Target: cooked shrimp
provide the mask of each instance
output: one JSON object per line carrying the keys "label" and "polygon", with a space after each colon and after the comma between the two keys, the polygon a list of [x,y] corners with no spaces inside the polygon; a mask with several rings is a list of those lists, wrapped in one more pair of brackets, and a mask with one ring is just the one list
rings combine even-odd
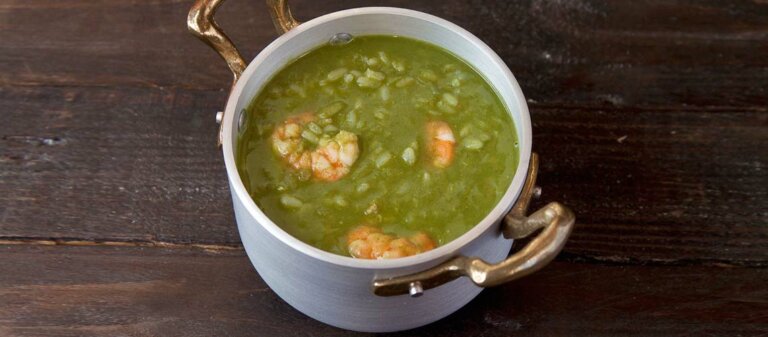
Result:
{"label": "cooked shrimp", "polygon": [[291,166],[298,170],[311,170],[316,180],[335,181],[346,175],[359,156],[358,138],[355,134],[342,130],[333,137],[325,136],[319,139],[317,149],[311,150],[305,148],[302,135],[305,125],[314,120],[315,116],[311,113],[305,113],[288,118],[276,128],[271,137],[274,151]]}
{"label": "cooked shrimp", "polygon": [[435,243],[426,233],[420,232],[410,237],[410,241],[417,245],[422,251],[426,251],[431,250],[435,248]]}
{"label": "cooked shrimp", "polygon": [[334,181],[339,179],[349,173],[351,167],[355,162],[359,155],[358,139],[355,134],[342,130],[333,137],[325,137],[320,139],[319,146],[311,155],[312,169],[314,176],[318,179],[328,181]]}
{"label": "cooked shrimp", "polygon": [[427,146],[431,160],[432,165],[439,168],[445,168],[451,165],[454,155],[455,139],[451,128],[445,121],[431,121],[426,124]]}
{"label": "cooked shrimp", "polygon": [[349,252],[354,258],[371,259],[387,259],[404,257],[413,255],[433,249],[435,245],[428,235],[422,232],[416,234],[410,238],[399,237],[392,235],[382,233],[381,229],[377,227],[366,225],[361,225],[350,231],[347,236],[347,240]]}
{"label": "cooked shrimp", "polygon": [[314,120],[314,115],[310,113],[305,113],[291,117],[285,120],[282,125],[278,126],[273,133],[271,139],[272,139],[273,149],[293,167],[297,169],[307,169],[311,168],[311,157],[309,151],[304,151],[302,139],[301,135],[305,124]]}
{"label": "cooked shrimp", "polygon": [[382,259],[398,258],[403,257],[414,255],[422,251],[412,242],[406,238],[399,238],[393,240],[389,242],[389,247],[381,256]]}

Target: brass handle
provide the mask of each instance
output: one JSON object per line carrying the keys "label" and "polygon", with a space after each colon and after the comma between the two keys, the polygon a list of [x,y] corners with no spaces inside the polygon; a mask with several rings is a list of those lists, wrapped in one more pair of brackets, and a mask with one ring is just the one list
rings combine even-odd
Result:
{"label": "brass handle", "polygon": [[[246,67],[246,63],[234,44],[217,24],[214,19],[215,12],[224,0],[197,0],[190,10],[187,19],[187,24],[189,31],[211,47],[225,60],[234,77],[233,86],[241,76]],[[277,30],[278,34],[282,34],[295,27],[300,24],[292,16],[287,0],[267,0],[266,3],[269,8],[273,22]],[[220,127],[218,139],[218,145],[222,145],[222,130]],[[222,115],[217,115],[217,122],[223,119],[223,112]]]}
{"label": "brass handle", "polygon": [[189,31],[211,47],[224,59],[232,72],[234,76],[235,83],[246,67],[246,63],[235,46],[225,33],[218,26],[214,19],[215,12],[224,0],[197,0],[189,12],[187,20],[187,24]]}
{"label": "brass handle", "polygon": [[287,32],[301,23],[294,19],[290,10],[287,0],[267,0],[267,4],[270,9],[270,14],[274,25],[279,34],[283,34]]}
{"label": "brass handle", "polygon": [[462,256],[456,257],[428,270],[414,274],[387,279],[373,281],[373,291],[378,296],[392,296],[406,294],[417,296],[424,290],[433,288],[463,276],[467,276],[478,286],[489,287],[515,280],[539,270],[551,261],[558,254],[565,244],[572,230],[576,217],[569,209],[557,202],[552,202],[529,216],[524,216],[531,197],[538,193],[535,184],[538,167],[538,156],[534,153],[529,164],[528,175],[518,202],[504,219],[502,233],[507,238],[522,238],[541,228],[545,229],[523,249],[499,264],[490,264],[478,258]]}
{"label": "brass handle", "polygon": [[[234,76],[236,82],[246,67],[246,63],[233,43],[217,24],[214,18],[215,12],[224,0],[197,0],[188,13],[187,23],[189,31],[214,49],[227,63]],[[267,0],[266,2],[278,34],[282,34],[301,24],[293,18],[287,0]]]}

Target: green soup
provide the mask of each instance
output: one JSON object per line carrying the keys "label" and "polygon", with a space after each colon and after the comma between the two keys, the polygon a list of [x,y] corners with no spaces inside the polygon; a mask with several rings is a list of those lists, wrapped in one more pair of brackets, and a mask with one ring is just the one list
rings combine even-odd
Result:
{"label": "green soup", "polygon": [[[514,124],[494,89],[473,68],[451,53],[428,43],[395,36],[361,36],[344,45],[324,45],[294,60],[272,78],[251,103],[246,112],[236,157],[238,170],[253,200],[275,223],[292,235],[320,249],[349,256],[346,234],[360,224],[374,225],[393,235],[406,236],[418,232],[427,233],[438,246],[461,236],[484,218],[500,200],[512,180],[519,158]],[[297,169],[274,146],[274,137],[284,131],[285,120],[311,114],[311,120],[301,125],[301,142],[296,152],[309,153],[342,130],[357,136],[358,157],[343,176],[333,181],[318,179],[306,170]],[[437,121],[449,126],[455,140],[449,163],[443,166],[436,163],[436,153],[428,135],[428,126]]]}

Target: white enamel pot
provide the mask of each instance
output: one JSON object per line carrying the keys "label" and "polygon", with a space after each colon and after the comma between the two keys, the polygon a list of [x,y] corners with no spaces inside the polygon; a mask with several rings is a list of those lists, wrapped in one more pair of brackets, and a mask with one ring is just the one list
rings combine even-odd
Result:
{"label": "white enamel pot", "polygon": [[[221,126],[219,137],[228,176],[238,228],[244,248],[259,274],[275,293],[296,309],[313,318],[331,325],[352,330],[371,332],[398,331],[422,326],[445,317],[468,303],[485,287],[501,284],[534,272],[552,260],[565,243],[574,223],[573,213],[559,203],[551,203],[529,216],[525,215],[530,198],[539,190],[534,185],[538,159],[531,152],[531,124],[525,99],[515,78],[500,58],[486,45],[471,33],[443,19],[413,10],[378,7],[351,9],[328,14],[300,24],[293,19],[284,0],[267,1],[280,36],[246,65],[233,45],[212,19],[222,0],[198,0],[190,12],[187,22],[191,31],[219,52],[235,75],[235,81],[223,114],[217,116]],[[405,36],[438,45],[468,62],[483,75],[498,92],[514,121],[519,143],[519,166],[512,181],[502,199],[484,219],[459,238],[433,250],[410,257],[388,260],[362,260],[330,253],[313,247],[291,236],[269,219],[250,197],[236,168],[235,158],[237,139],[245,108],[274,74],[296,58],[325,43],[339,32],[356,36],[376,34]],[[544,229],[525,248],[509,257],[512,239],[527,236],[540,228]]]}

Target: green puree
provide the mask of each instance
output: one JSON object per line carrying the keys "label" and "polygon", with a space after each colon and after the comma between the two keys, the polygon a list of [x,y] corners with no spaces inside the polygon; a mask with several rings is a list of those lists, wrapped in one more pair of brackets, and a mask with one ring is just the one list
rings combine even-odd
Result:
{"label": "green puree", "polygon": [[[408,235],[424,230],[440,246],[462,235],[487,215],[501,198],[509,185],[518,164],[517,141],[513,122],[495,91],[473,68],[445,50],[430,44],[406,38],[389,36],[361,36],[342,46],[324,45],[295,60],[275,75],[248,107],[237,153],[237,166],[246,187],[258,206],[277,224],[292,235],[320,249],[347,256],[346,233],[360,224],[379,225],[387,234]],[[274,130],[287,118],[305,112],[313,112],[317,118],[312,125],[305,125],[303,145],[311,151],[322,134],[333,136],[341,129],[357,134],[360,154],[347,176],[333,182],[319,181],[288,166],[272,148],[271,137]],[[425,123],[433,120],[445,121],[451,126],[456,141],[454,161],[445,169],[432,167],[425,140]]]}

